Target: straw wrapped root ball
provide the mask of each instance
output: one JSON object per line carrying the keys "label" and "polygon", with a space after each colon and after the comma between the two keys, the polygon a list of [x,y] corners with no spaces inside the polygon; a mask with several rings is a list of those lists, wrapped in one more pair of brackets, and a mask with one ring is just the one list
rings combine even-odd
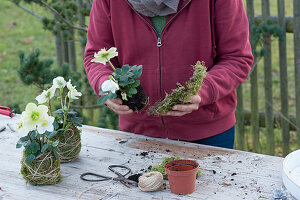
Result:
{"label": "straw wrapped root ball", "polygon": [[54,156],[52,151],[45,151],[32,162],[33,163],[27,164],[26,161],[26,155],[24,152],[23,157],[23,158],[21,162],[21,173],[27,184],[27,182],[28,182],[33,185],[52,185],[57,183],[61,181],[61,174],[60,163],[59,159]]}
{"label": "straw wrapped root ball", "polygon": [[78,157],[81,150],[81,139],[80,130],[76,127],[70,127],[67,131],[62,134],[60,134],[58,135],[59,143],[57,148],[57,152],[59,156],[61,163],[70,162],[74,160]]}

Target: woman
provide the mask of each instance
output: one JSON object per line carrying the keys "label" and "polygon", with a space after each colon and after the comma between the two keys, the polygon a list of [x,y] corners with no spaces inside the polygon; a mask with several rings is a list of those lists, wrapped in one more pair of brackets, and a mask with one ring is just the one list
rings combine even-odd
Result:
{"label": "woman", "polygon": [[94,0],[91,12],[84,63],[89,81],[97,95],[102,84],[112,72],[111,66],[91,62],[95,52],[102,48],[118,47],[119,56],[112,61],[116,67],[124,64],[135,65],[143,65],[143,73],[140,79],[143,87],[150,100],[148,106],[152,105],[158,100],[164,97],[165,92],[169,92],[176,87],[177,82],[182,84],[192,76],[192,67],[198,60],[206,63],[208,73],[198,94],[190,98],[190,104],[184,105],[175,105],[172,110],[162,117],[148,116],[146,111],[135,113],[122,103],[122,99],[107,100],[106,105],[115,112],[119,114],[119,125],[121,130],[149,136],[176,139],[229,148],[233,148],[235,119],[236,95],[235,89],[247,78],[253,61],[249,39],[248,23],[242,0],[110,0]]}

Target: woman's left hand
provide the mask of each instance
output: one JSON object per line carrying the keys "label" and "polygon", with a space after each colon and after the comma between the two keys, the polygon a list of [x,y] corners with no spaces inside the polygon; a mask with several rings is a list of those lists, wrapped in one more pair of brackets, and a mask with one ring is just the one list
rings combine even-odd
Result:
{"label": "woman's left hand", "polygon": [[166,113],[166,116],[182,116],[190,113],[196,110],[198,110],[201,99],[199,95],[193,95],[195,96],[191,96],[189,100],[190,104],[185,104],[175,105],[173,106],[173,110]]}

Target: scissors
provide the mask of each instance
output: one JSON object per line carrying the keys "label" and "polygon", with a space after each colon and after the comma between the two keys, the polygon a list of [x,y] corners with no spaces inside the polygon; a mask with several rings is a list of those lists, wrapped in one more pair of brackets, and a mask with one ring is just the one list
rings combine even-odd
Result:
{"label": "scissors", "polygon": [[[107,168],[111,171],[115,173],[119,177],[111,177],[97,174],[90,172],[85,173],[81,174],[80,178],[85,181],[96,182],[101,181],[105,181],[110,180],[119,181],[124,185],[129,188],[130,188],[129,184],[130,184],[137,187],[138,185],[136,181],[130,180],[124,177],[127,175],[130,173],[131,173],[131,169],[128,167],[121,165],[111,165]],[[115,168],[127,169],[126,170],[128,171],[124,174],[121,174],[121,173],[115,170]],[[97,177],[94,179],[90,179],[85,177],[87,176],[92,176]]]}

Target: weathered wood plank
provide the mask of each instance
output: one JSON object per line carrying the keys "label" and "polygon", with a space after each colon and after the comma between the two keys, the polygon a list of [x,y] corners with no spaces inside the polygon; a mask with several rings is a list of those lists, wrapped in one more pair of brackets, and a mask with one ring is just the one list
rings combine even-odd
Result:
{"label": "weathered wood plank", "polygon": [[283,155],[286,156],[289,152],[289,141],[290,137],[289,132],[289,122],[287,121],[288,117],[288,91],[287,70],[287,62],[286,41],[286,34],[285,7],[285,1],[283,0],[278,0],[278,22],[283,32],[284,40],[280,39],[279,40],[279,50],[280,72],[280,86],[281,108],[281,121],[282,139],[283,143],[282,144]]}
{"label": "weathered wood plank", "polygon": [[[226,149],[218,148],[190,143],[171,140],[146,137],[129,133],[98,128],[87,126],[82,127],[82,150],[78,159],[71,163],[66,163],[61,165],[62,169],[63,181],[57,185],[38,187],[25,184],[19,172],[22,153],[20,149],[15,149],[15,144],[20,136],[18,133],[12,133],[8,130],[0,134],[0,140],[1,144],[0,149],[0,177],[2,190],[0,190],[0,199],[14,199],[18,200],[25,199],[63,199],[69,200],[78,198],[81,193],[91,187],[95,187],[82,195],[80,199],[88,200],[89,199],[131,199],[135,200],[146,199],[185,199],[190,200],[195,199],[199,200],[206,199],[212,200],[227,199],[253,199],[264,198],[268,199],[272,194],[273,190],[281,185],[281,168],[282,158]],[[121,184],[116,182],[110,182],[92,183],[81,181],[79,178],[80,174],[89,171],[101,174],[110,175],[114,175],[106,168],[112,164],[124,164],[130,167],[134,173],[139,173],[144,171],[151,165],[160,163],[164,156],[178,155],[184,158],[196,159],[199,163],[202,171],[202,176],[197,180],[195,192],[185,196],[175,195],[171,193],[169,187],[165,191],[147,193],[142,192],[137,188],[128,189]],[[5,123],[10,119],[0,117],[0,125]],[[146,151],[148,153],[145,157],[139,153]],[[119,139],[126,142],[121,144]]]}
{"label": "weathered wood plank", "polygon": [[299,149],[300,147],[300,0],[294,0],[294,46],[294,50],[295,54],[294,58],[295,66],[295,76],[296,104],[296,124],[297,128],[298,144]]}
{"label": "weathered wood plank", "polygon": [[[272,155],[274,155],[274,140],[273,119],[273,104],[272,83],[272,70],[271,49],[271,45],[270,43],[271,39],[268,35],[265,39],[264,46],[265,50],[264,63],[264,82],[265,100],[266,124],[267,146],[267,154]],[[270,5],[269,0],[262,0],[262,14],[265,19],[269,17],[270,15]]]}

